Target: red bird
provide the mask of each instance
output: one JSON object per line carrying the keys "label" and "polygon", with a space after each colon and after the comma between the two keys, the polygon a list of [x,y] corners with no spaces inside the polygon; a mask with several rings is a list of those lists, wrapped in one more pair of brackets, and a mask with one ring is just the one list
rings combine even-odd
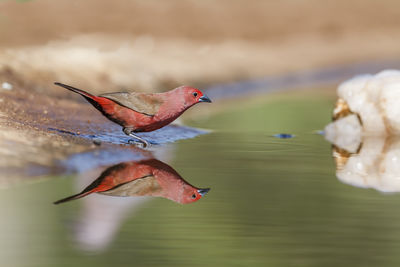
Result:
{"label": "red bird", "polygon": [[193,186],[188,183],[170,166],[156,159],[147,159],[149,160],[136,161],[121,163],[113,166],[107,169],[93,182],[80,193],[54,202],[54,204],[58,204],[72,200],[78,199],[93,193],[100,193],[113,196],[144,196],[163,197],[182,204],[194,202],[202,198],[210,189],[201,189]]}
{"label": "red bird", "polygon": [[198,89],[187,86],[182,86],[167,92],[161,93],[147,93],[129,92],[131,93],[121,92],[107,93],[97,96],[71,86],[56,82],[55,85],[58,85],[81,95],[105,116],[110,120],[122,126],[124,133],[142,142],[145,147],[149,145],[148,141],[134,134],[140,132],[150,132],[166,126],[177,118],[186,110],[192,106],[200,102],[212,102],[209,98]]}

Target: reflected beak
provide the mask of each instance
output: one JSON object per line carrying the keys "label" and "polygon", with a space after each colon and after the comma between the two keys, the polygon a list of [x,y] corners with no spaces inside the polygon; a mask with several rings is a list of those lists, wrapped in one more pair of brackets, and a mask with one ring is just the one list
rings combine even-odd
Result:
{"label": "reflected beak", "polygon": [[208,96],[204,95],[200,97],[198,101],[199,102],[206,102],[211,103],[212,102],[210,98]]}
{"label": "reflected beak", "polygon": [[211,188],[206,188],[204,189],[198,189],[197,192],[202,196],[203,196],[208,193],[208,192],[210,189]]}

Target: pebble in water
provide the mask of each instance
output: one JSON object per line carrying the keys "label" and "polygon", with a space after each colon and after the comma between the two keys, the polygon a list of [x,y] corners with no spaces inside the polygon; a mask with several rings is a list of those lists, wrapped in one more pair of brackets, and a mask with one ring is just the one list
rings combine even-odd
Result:
{"label": "pebble in water", "polygon": [[274,137],[283,139],[287,139],[292,138],[296,135],[284,133],[279,133],[281,134],[276,134],[272,136]]}
{"label": "pebble in water", "polygon": [[93,144],[97,145],[95,146],[100,146],[102,142],[101,141],[100,139],[96,138],[93,139]]}

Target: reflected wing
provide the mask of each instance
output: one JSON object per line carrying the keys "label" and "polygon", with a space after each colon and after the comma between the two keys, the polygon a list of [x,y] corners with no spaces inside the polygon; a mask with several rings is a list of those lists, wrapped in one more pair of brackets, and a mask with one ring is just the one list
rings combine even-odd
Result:
{"label": "reflected wing", "polygon": [[154,116],[158,111],[163,102],[160,96],[156,94],[146,94],[133,92],[129,93],[123,92],[117,92],[113,93],[107,93],[98,96],[107,98],[123,106],[133,110],[140,113],[150,116]]}
{"label": "reflected wing", "polygon": [[152,176],[146,176],[117,186],[107,191],[100,193],[102,194],[114,196],[141,196],[152,195],[158,192],[162,189],[160,185],[155,177],[151,175]]}

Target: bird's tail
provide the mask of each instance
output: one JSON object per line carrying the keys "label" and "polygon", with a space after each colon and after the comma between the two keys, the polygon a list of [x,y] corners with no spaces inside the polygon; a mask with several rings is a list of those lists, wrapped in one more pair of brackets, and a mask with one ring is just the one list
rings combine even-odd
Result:
{"label": "bird's tail", "polygon": [[57,82],[54,83],[54,84],[65,88],[69,90],[79,94],[83,96],[87,99],[87,98],[92,99],[96,98],[96,97],[89,93],[80,89],[64,84]]}
{"label": "bird's tail", "polygon": [[87,192],[82,192],[65,198],[54,202],[53,204],[59,204],[73,200],[75,200],[81,198],[90,194],[94,192],[91,191],[85,191]]}
{"label": "bird's tail", "polygon": [[97,109],[104,115],[107,117],[109,116],[105,110],[106,109],[114,104],[114,102],[104,97],[95,96],[83,90],[64,84],[56,82],[54,84],[65,88],[81,95],[91,104]]}

